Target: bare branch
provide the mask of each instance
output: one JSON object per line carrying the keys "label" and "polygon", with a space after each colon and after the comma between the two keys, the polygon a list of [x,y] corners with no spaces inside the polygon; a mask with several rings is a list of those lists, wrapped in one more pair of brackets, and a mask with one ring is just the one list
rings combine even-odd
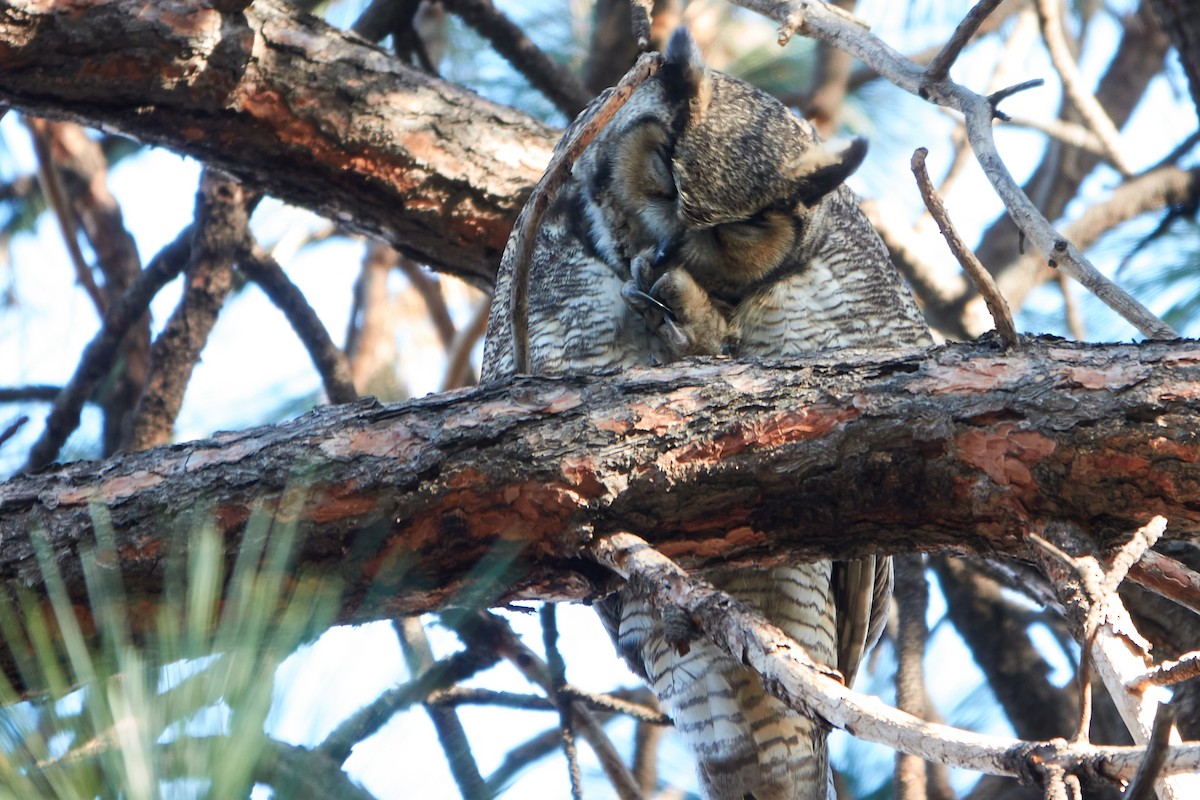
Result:
{"label": "bare branch", "polygon": [[499,656],[482,648],[468,648],[443,659],[408,682],[387,690],[346,719],[328,735],[319,748],[338,764],[345,762],[354,746],[377,731],[398,712],[437,696],[438,692],[491,667],[499,661]]}
{"label": "bare branch", "polygon": [[926,206],[937,223],[952,252],[985,300],[995,322],[997,332],[1006,349],[1016,347],[1019,341],[1011,313],[1006,302],[999,292],[992,277],[957,233],[947,211],[935,191],[925,166],[926,148],[918,148],[912,156],[911,167]]}
{"label": "bare branch", "polygon": [[1144,554],[1141,562],[1133,566],[1130,572],[1130,579],[1142,586],[1200,615],[1200,575],[1174,559],[1154,551],[1149,551]]}
{"label": "bare branch", "polygon": [[495,50],[507,60],[541,92],[568,118],[572,118],[590,102],[592,95],[582,84],[573,72],[557,64],[530,40],[521,29],[489,0],[443,0],[448,10],[457,15],[491,43]]}
{"label": "bare branch", "polygon": [[926,68],[927,80],[940,81],[948,78],[950,69],[962,51],[975,35],[983,23],[1003,0],[980,0],[959,24],[951,37]]}
{"label": "bare branch", "polygon": [[491,304],[491,297],[489,296],[481,300],[467,326],[458,332],[449,349],[445,378],[441,390],[448,391],[475,383],[475,377],[471,367],[470,357],[475,346],[483,337],[486,332]]}
{"label": "bare branch", "polygon": [[1103,157],[1108,157],[1101,142],[1094,132],[1078,124],[1059,119],[1041,120],[1020,116],[1010,116],[1004,121],[1007,125],[1039,131],[1067,145],[1085,150]]}
{"label": "bare branch", "polygon": [[191,256],[192,227],[188,226],[175,240],[160,251],[121,298],[110,306],[100,330],[85,349],[74,374],[54,403],[42,434],[32,448],[22,471],[39,469],[52,461],[71,432],[78,426],[82,407],[96,386],[114,364],[121,342],[125,335],[141,318],[155,294],[168,282],[183,270]]}
{"label": "bare branch", "polygon": [[[1110,573],[1096,557],[1080,550],[1086,547],[1086,538],[1069,524],[1055,523],[1044,526],[1045,535],[1056,541],[1039,541],[1042,553],[1053,554],[1041,558],[1043,569],[1055,585],[1072,620],[1082,631],[1082,639],[1097,672],[1115,703],[1135,742],[1146,743],[1150,737],[1156,709],[1142,691],[1129,688],[1147,669],[1149,643],[1138,632],[1116,592],[1110,590]],[[1156,784],[1160,800],[1182,800],[1193,796],[1200,785],[1200,770],[1191,775],[1172,776],[1168,771]],[[1164,518],[1157,517],[1139,530],[1126,548],[1134,555],[1166,525]],[[1123,576],[1127,559],[1118,556],[1112,575]],[[1171,731],[1171,745],[1182,742],[1177,732]],[[1042,537],[1030,534],[1035,541]]]}
{"label": "bare branch", "polygon": [[[521,672],[529,680],[540,687],[557,703],[550,667],[520,640],[504,620],[490,613],[482,613],[469,619],[453,621],[444,616],[442,621],[453,626],[462,638],[478,645],[491,647]],[[579,733],[592,748],[620,800],[641,800],[641,792],[596,717],[579,702],[573,702],[571,714],[572,720],[578,725]],[[561,728],[555,730],[555,745],[561,745]]]}
{"label": "bare branch", "polygon": [[[819,716],[835,727],[850,731],[857,737],[933,761],[997,775],[1033,774],[1036,765],[1053,765],[1067,772],[1089,768],[1112,779],[1132,776],[1145,755],[1145,748],[1069,745],[1061,740],[1039,743],[985,736],[923,721],[849,689],[806,655],[802,648],[748,606],[689,575],[640,539],[630,533],[618,533],[596,540],[589,549],[594,558],[617,573],[659,607],[677,607],[684,611],[714,643],[757,671],[770,692],[802,713]],[[1162,774],[1169,775],[1200,770],[1200,746],[1172,747]]]}
{"label": "bare branch", "polygon": [[949,80],[932,80],[922,68],[908,60],[874,36],[863,26],[846,19],[826,4],[805,0],[777,3],[766,0],[737,0],[738,4],[778,21],[784,33],[794,30],[836,45],[850,52],[900,88],[937,104],[956,109],[964,115],[969,139],[982,168],[1019,229],[1047,255],[1053,254],[1054,264],[1081,283],[1149,338],[1176,338],[1177,334],[1136,300],[1105,277],[1055,230],[1015,181],[996,151],[992,129],[994,106],[989,100]]}
{"label": "bare branch", "polygon": [[456,329],[447,307],[440,281],[430,278],[424,271],[421,266],[403,255],[397,255],[396,265],[423,300],[434,328],[443,347],[449,352],[456,336]]}
{"label": "bare branch", "polygon": [[1149,686],[1167,686],[1182,682],[1200,676],[1200,651],[1190,653],[1175,661],[1165,661],[1159,664],[1144,674],[1132,680],[1129,685],[1131,689],[1139,690]]}
{"label": "bare branch", "polygon": [[328,332],[302,293],[290,279],[275,260],[257,244],[239,260],[239,269],[255,282],[287,318],[297,336],[305,346],[316,369],[321,376],[326,394],[332,403],[353,402],[358,396],[355,389],[346,357],[333,342]]}
{"label": "bare branch", "polygon": [[1062,81],[1064,89],[1091,129],[1100,141],[1110,163],[1124,176],[1128,177],[1133,173],[1119,149],[1119,134],[1114,124],[1093,94],[1084,87],[1083,78],[1070,52],[1062,25],[1062,7],[1059,0],[1035,0],[1039,21],[1050,58]]}
{"label": "bare branch", "polygon": [[1124,800],[1152,800],[1155,793],[1155,784],[1162,770],[1162,766],[1169,751],[1171,742],[1171,734],[1175,719],[1175,710],[1172,705],[1159,703],[1148,743],[1146,755],[1124,796]]}
{"label": "bare branch", "polygon": [[[928,608],[928,587],[925,577],[923,559],[919,556],[906,555],[895,558],[895,583],[893,594],[898,610],[898,624],[895,639],[897,662],[895,681],[897,708],[922,719],[928,719],[928,705],[923,666],[928,629],[926,623]],[[897,752],[894,771],[894,782],[897,800],[928,800],[925,762],[918,757]]]}
{"label": "bare branch", "polygon": [[[424,706],[434,728],[450,769],[453,778],[464,800],[491,800],[492,795],[478,769],[465,731],[454,707],[423,702]],[[408,616],[391,621],[411,675],[420,676],[437,668],[425,630],[418,616]]]}
{"label": "bare branch", "polygon": [[527,346],[528,332],[528,301],[530,260],[544,214],[565,181],[574,162],[641,84],[657,72],[661,64],[661,57],[656,54],[647,54],[642,56],[611,92],[572,125],[557,147],[550,163],[519,216],[504,254],[501,269],[511,268],[511,302],[514,372],[526,375],[529,371]]}
{"label": "bare branch", "polygon": [[44,196],[56,217],[65,246],[75,271],[77,282],[84,288],[99,316],[103,318],[108,308],[108,299],[95,282],[91,267],[87,262],[79,246],[77,221],[50,146],[49,123],[43,119],[26,117],[25,121],[30,131],[35,153],[38,160],[38,173]]}
{"label": "bare branch", "polygon": [[247,248],[249,216],[257,200],[236,180],[205,169],[196,198],[196,224],[183,296],[171,317],[151,348],[150,370],[144,390],[135,410],[128,441],[129,449],[140,450],[169,442],[192,373],[232,285],[233,264]]}

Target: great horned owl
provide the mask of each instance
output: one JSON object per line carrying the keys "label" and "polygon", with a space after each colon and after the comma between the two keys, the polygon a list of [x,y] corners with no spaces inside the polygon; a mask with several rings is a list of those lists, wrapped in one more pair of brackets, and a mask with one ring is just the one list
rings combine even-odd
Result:
{"label": "great horned owl", "polygon": [[[539,229],[530,267],[528,298],[528,355],[531,371],[538,374],[599,371],[666,361],[681,355],[726,352],[737,358],[782,358],[825,348],[924,345],[930,341],[923,319],[850,191],[842,185],[866,152],[861,141],[837,151],[819,143],[811,127],[770,96],[737,79],[704,68],[689,33],[682,29],[671,38],[660,72],[642,84],[582,155]],[[659,612],[625,590],[599,605],[625,659],[646,678],[696,756],[702,792],[715,800],[816,800],[832,792],[824,723],[801,716],[765,692],[757,676],[703,639],[683,648],[668,642]],[[711,573],[712,582],[757,607],[821,662],[839,669],[850,682],[864,651],[878,636],[892,582],[888,558]],[[484,379],[500,378],[513,372],[509,268],[500,273],[485,346]]]}

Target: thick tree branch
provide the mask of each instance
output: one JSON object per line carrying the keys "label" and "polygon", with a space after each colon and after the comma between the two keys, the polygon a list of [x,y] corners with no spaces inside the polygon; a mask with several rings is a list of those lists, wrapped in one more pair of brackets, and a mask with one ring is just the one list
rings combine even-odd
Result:
{"label": "thick tree branch", "polygon": [[0,7],[0,102],[41,116],[67,118],[173,149],[229,171],[253,187],[314,210],[359,231],[385,239],[419,261],[459,275],[476,284],[489,287],[515,215],[548,161],[557,134],[526,116],[421,73],[347,33],[342,33],[276,0],[259,0],[242,12],[227,12],[184,0],[146,5],[138,0],[104,0],[89,4],[86,15],[69,5],[16,0]]}
{"label": "thick tree branch", "polygon": [[387,407],[370,401],[319,409],[298,420],[13,479],[0,487],[0,581],[29,586],[39,583],[28,535],[36,529],[48,538],[70,585],[83,596],[77,548],[91,537],[90,502],[109,507],[131,594],[155,594],[161,585],[163,530],[212,516],[233,547],[251,511],[302,494],[300,520],[309,531],[300,566],[344,578],[347,588],[341,619],[359,621],[520,596],[583,598],[597,590],[600,577],[576,559],[593,533],[625,528],[655,532],[656,545],[688,565],[753,563],[919,549],[1027,554],[1022,543],[1031,518],[1070,520],[1094,532],[1102,544],[1117,543],[1154,513],[1169,518],[1171,539],[1197,539],[1200,516],[1194,502],[1200,480],[1200,449],[1193,434],[1200,424],[1200,344],[1084,346],[1047,340],[1005,356],[984,344],[869,356],[846,351],[773,367],[711,361],[604,376],[524,378]]}

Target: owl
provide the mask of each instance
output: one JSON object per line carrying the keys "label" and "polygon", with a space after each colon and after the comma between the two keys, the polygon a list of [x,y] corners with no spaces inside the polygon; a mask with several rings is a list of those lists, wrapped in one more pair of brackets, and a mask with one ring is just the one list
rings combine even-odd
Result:
{"label": "owl", "polygon": [[[837,149],[819,142],[811,126],[776,100],[740,80],[706,68],[687,30],[672,35],[660,71],[642,84],[577,160],[539,228],[529,268],[527,350],[530,369],[536,375],[608,371],[695,355],[726,354],[734,358],[778,359],[830,348],[927,345],[930,341],[923,317],[844,181],[859,165],[867,147],[859,140]],[[758,676],[702,638],[679,645],[688,628],[625,589],[596,604],[623,657],[647,681],[695,756],[701,792],[713,800],[822,800],[833,795],[824,722],[794,712],[764,690]],[[866,649],[879,637],[891,589],[891,560],[875,557],[850,561],[797,564],[761,569],[717,569],[704,577],[753,606],[805,647],[815,660],[840,670],[849,684]],[[511,270],[508,258],[500,272],[485,345],[483,377],[492,380],[513,373]]]}

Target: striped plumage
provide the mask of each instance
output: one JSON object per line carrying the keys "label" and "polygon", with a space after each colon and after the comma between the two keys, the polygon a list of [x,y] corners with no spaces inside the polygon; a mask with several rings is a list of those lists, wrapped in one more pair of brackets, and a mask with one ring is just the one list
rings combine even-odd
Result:
{"label": "striped plumage", "polygon": [[[640,87],[578,161],[540,228],[530,268],[528,353],[533,373],[595,372],[660,362],[683,355],[724,352],[743,358],[781,358],[828,348],[923,345],[929,342],[924,321],[853,196],[842,184],[866,150],[860,141],[839,152],[819,144],[810,126],[770,97],[738,80],[704,68],[686,31],[673,36],[662,71]],[[823,724],[791,711],[765,692],[757,676],[702,639],[677,648],[676,622],[624,590],[600,603],[601,614],[630,665],[646,678],[696,756],[703,793],[713,800],[824,800],[832,788]],[[891,586],[890,560],[870,558],[848,562],[825,562],[706,574],[715,584],[757,607],[823,663],[836,667],[850,680],[881,627]],[[499,276],[485,350],[484,378],[499,378],[513,371],[508,261]]]}

